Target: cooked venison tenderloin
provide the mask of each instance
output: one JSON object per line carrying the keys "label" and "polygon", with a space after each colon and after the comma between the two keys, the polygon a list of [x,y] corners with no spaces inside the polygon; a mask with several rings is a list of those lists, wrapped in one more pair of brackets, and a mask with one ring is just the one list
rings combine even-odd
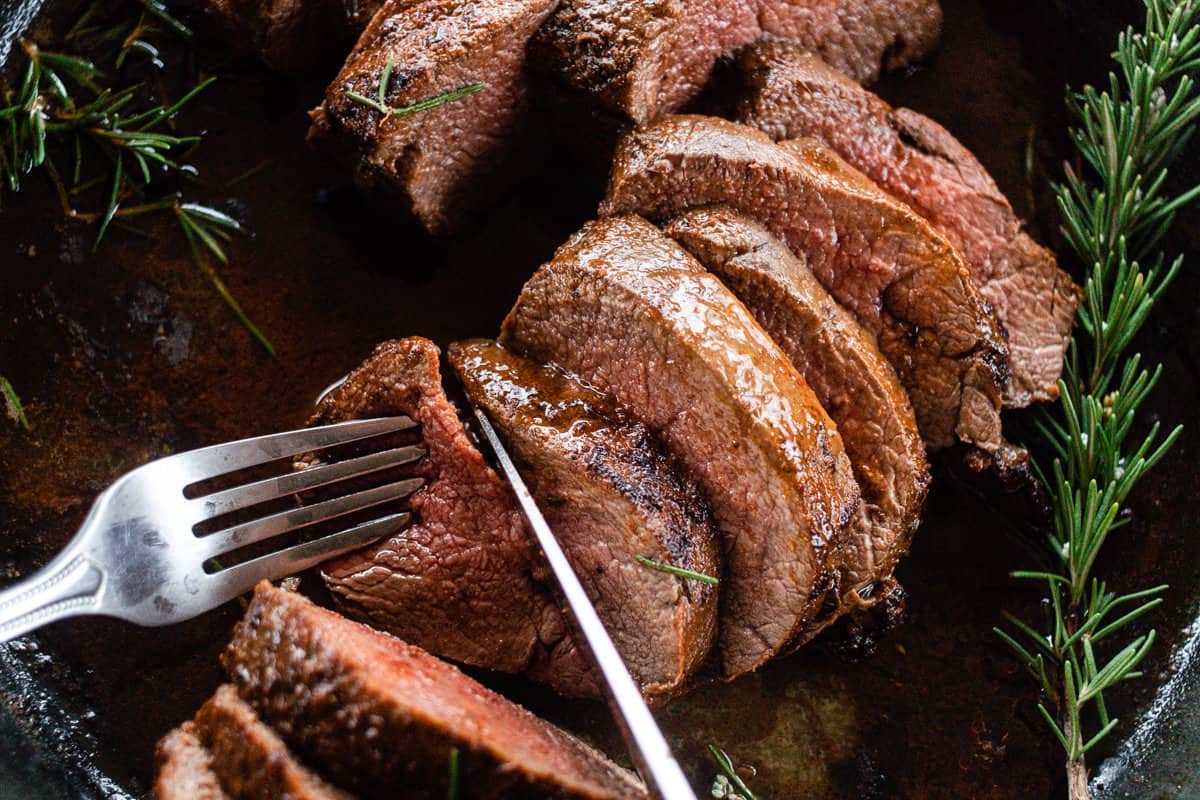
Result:
{"label": "cooked venison tenderloin", "polygon": [[1000,387],[1006,376],[1006,350],[997,322],[970,278],[968,268],[949,242],[921,217],[888,195],[814,139],[795,140],[777,145],[760,131],[711,116],[670,116],[625,136],[620,144],[601,211],[604,216],[637,213],[662,221],[699,206],[721,202],[755,219],[803,256],[822,284],[873,335],[909,393],[926,446],[936,449],[950,446],[956,439],[992,452],[1003,444],[999,415]]}
{"label": "cooked venison tenderloin", "polygon": [[936,0],[687,0],[564,0],[534,37],[530,56],[551,79],[585,101],[601,104],[637,124],[645,124],[661,114],[676,111],[704,87],[717,60],[764,35],[787,38],[819,52],[861,80],[873,80],[882,68],[895,68],[927,54],[940,36],[941,12]]}
{"label": "cooked venison tenderloin", "polygon": [[1076,291],[1068,275],[1058,267],[1053,252],[1037,244],[1023,231],[1021,222],[982,164],[939,124],[909,109],[895,109],[803,49],[783,42],[763,42],[746,49],[739,61],[745,87],[738,113],[740,121],[760,129],[776,140],[810,136],[821,140],[887,192],[912,207],[950,240],[970,266],[972,277],[1007,333],[1011,375],[1002,395],[1006,406],[1018,407],[1055,398],[1076,306]]}
{"label": "cooked venison tenderloin", "polygon": [[199,740],[194,723],[188,722],[171,731],[158,742],[156,749],[156,777],[151,796],[157,800],[231,800],[222,788],[216,774],[213,770],[211,755]]}
{"label": "cooked venison tenderloin", "polygon": [[889,577],[898,559],[905,554],[919,521],[929,483],[929,470],[912,407],[893,369],[879,351],[872,336],[827,293],[803,260],[758,223],[724,205],[692,210],[672,220],[663,228],[736,294],[801,373],[837,426],[862,493],[862,506],[849,524],[839,563],[839,593],[848,599],[843,605],[858,605],[874,584]]}
{"label": "cooked venison tenderloin", "polygon": [[638,217],[628,216],[588,223],[530,278],[502,326],[504,344],[538,361],[559,365],[610,395],[655,433],[686,467],[706,494],[717,521],[726,560],[720,591],[719,646],[723,672],[729,679],[788,649],[813,613],[829,580],[829,562],[840,546],[842,527],[857,509],[858,489],[836,428],[799,374],[731,292],[657,228]]}
{"label": "cooked venison tenderloin", "polygon": [[675,465],[645,427],[620,410],[611,399],[555,368],[536,364],[486,339],[451,345],[447,354],[473,404],[485,410],[509,447],[540,506],[632,674],[648,695],[675,691],[709,655],[716,627],[717,588],[710,584],[654,570],[635,560],[640,557],[710,576],[720,576],[720,562],[715,529],[708,506],[692,482],[681,479]]}
{"label": "cooked venison tenderloin", "polygon": [[306,598],[261,582],[222,659],[242,698],[308,763],[331,780],[365,798],[444,798],[447,794],[451,751],[459,750],[459,781],[463,798],[556,798],[585,800],[625,800],[648,797],[640,782],[594,749],[475,682],[454,667],[413,646],[312,604]]}
{"label": "cooked venison tenderloin", "polygon": [[428,481],[407,503],[418,521],[381,543],[322,565],[323,576],[343,612],[449,659],[506,672],[529,671],[567,693],[588,692],[586,663],[567,640],[566,622],[545,586],[537,579],[531,540],[507,487],[475,448],[442,387],[438,348],[428,340],[416,337],[380,344],[369,359],[321,403],[310,424],[404,414],[419,422],[427,455],[413,471]]}
{"label": "cooked venison tenderloin", "polygon": [[251,0],[205,0],[205,11],[235,47],[261,59],[266,66],[275,71],[290,74],[305,73],[334,62],[346,52],[373,15],[383,5],[382,0],[268,0],[262,3]]}
{"label": "cooked venison tenderloin", "polygon": [[759,0],[759,20],[766,38],[784,40],[821,55],[827,61],[855,80],[865,83],[873,82],[882,72],[901,68],[921,60],[935,48],[941,35],[943,16],[938,0]]}
{"label": "cooked venison tenderloin", "polygon": [[[514,163],[527,115],[527,88],[523,73],[526,40],[556,5],[556,0],[388,0],[372,20],[326,93],[323,104],[313,111],[309,140],[351,168],[358,188],[391,200],[410,212],[431,233],[442,235],[458,230]],[[394,60],[383,103],[396,109],[478,81],[484,87],[473,95],[411,115],[386,114],[347,96],[348,90],[375,99],[389,60]]]}
{"label": "cooked venison tenderloin", "polygon": [[723,53],[731,52],[759,37],[756,10],[757,0],[564,0],[532,39],[530,58],[556,83],[579,95],[582,104],[598,104],[640,125],[664,112],[676,110],[703,88],[716,61]]}
{"label": "cooked venison tenderloin", "polygon": [[195,726],[198,736],[212,756],[212,767],[226,793],[238,800],[353,800],[351,795],[327,783],[298,762],[275,732],[271,730],[239,696],[232,685],[223,685],[202,707],[196,715]]}

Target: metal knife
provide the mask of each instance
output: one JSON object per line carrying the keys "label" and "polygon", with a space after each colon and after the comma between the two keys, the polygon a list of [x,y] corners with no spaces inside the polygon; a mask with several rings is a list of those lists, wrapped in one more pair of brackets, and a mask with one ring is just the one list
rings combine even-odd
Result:
{"label": "metal knife", "polygon": [[475,412],[482,433],[495,455],[501,470],[511,486],[544,554],[564,599],[576,634],[576,644],[591,655],[592,662],[602,677],[608,698],[636,767],[653,795],[664,800],[697,800],[695,795],[608,633],[556,539],[484,411],[476,407]]}

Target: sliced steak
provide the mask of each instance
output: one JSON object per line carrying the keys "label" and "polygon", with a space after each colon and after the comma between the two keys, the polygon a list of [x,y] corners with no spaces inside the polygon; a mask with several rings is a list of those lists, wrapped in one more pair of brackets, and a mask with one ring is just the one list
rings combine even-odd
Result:
{"label": "sliced steak", "polygon": [[639,213],[663,221],[691,208],[723,202],[757,220],[803,256],[818,279],[874,336],[908,391],[926,444],[932,448],[947,447],[957,439],[991,452],[1002,446],[999,388],[1005,378],[1006,353],[1002,335],[991,312],[970,278],[968,268],[949,242],[913,211],[886,195],[827,148],[810,138],[777,145],[760,131],[713,117],[673,116],[625,136],[618,150],[601,214]]}
{"label": "sliced steak", "polygon": [[[431,234],[449,234],[462,226],[484,198],[492,196],[507,168],[517,161],[516,154],[526,120],[527,90],[523,72],[526,40],[555,6],[555,0],[388,0],[369,24],[335,80],[329,85],[323,104],[313,111],[309,139],[353,170],[357,186],[405,207]],[[444,105],[408,115],[387,115],[348,96],[347,91],[375,99],[388,61],[393,61],[384,104],[396,109],[478,81],[485,85],[479,92]]]}
{"label": "sliced steak", "polygon": [[485,410],[510,448],[548,520],[633,675],[649,695],[676,690],[709,655],[716,626],[717,591],[714,585],[647,568],[637,557],[711,576],[721,575],[716,533],[707,504],[693,483],[680,478],[674,459],[667,456],[646,428],[617,407],[612,399],[557,369],[536,364],[487,339],[451,345],[448,356],[473,403]]}
{"label": "sliced steak", "polygon": [[464,796],[483,798],[563,798],[624,800],[648,796],[638,780],[589,746],[475,682],[454,667],[413,646],[318,607],[297,594],[264,583],[260,584],[222,659],[242,698],[307,762],[338,784],[365,798],[442,798],[448,795],[451,752],[459,752],[458,777]]}
{"label": "sliced steak", "polygon": [[195,724],[200,739],[212,755],[212,767],[228,794],[241,800],[351,800],[351,795],[327,783],[298,762],[275,732],[259,719],[252,708],[240,699],[232,685],[226,685],[219,688],[197,713]]}
{"label": "sliced steak", "polygon": [[940,36],[941,12],[936,0],[799,0],[563,0],[532,41],[531,57],[553,81],[582,99],[597,102],[639,125],[680,108],[704,87],[717,59],[765,35],[790,39],[818,51],[861,80],[873,80],[882,68],[894,68],[926,55]]}
{"label": "sliced steak", "polygon": [[718,522],[725,556],[719,635],[723,673],[729,678],[755,668],[774,655],[787,650],[812,615],[829,578],[829,561],[840,545],[842,527],[857,508],[858,492],[838,431],[794,367],[728,289],[660,231],[640,218],[629,216],[589,223],[529,280],[502,327],[502,342],[534,359],[557,364],[607,392],[658,435],[690,471],[707,496]]}
{"label": "sliced steak", "polygon": [[535,36],[531,45],[531,57],[553,81],[580,95],[584,101],[597,102],[640,125],[664,112],[676,110],[703,88],[718,57],[758,38],[757,0],[564,0]]}
{"label": "sliced steak", "polygon": [[188,722],[170,732],[159,741],[156,748],[156,776],[152,794],[154,800],[229,800],[229,795],[223,790],[213,769],[211,755],[199,740],[194,723]]}
{"label": "sliced steak", "polygon": [[873,585],[889,577],[898,559],[905,554],[919,520],[929,484],[929,470],[912,407],[894,371],[879,351],[872,336],[826,292],[804,261],[758,223],[723,205],[689,211],[663,228],[733,291],[791,360],[836,423],[862,493],[862,505],[849,525],[839,565],[838,593],[848,599],[838,606],[848,607],[878,596]]}
{"label": "sliced steak", "polygon": [[442,387],[437,346],[425,339],[416,337],[380,344],[371,357],[321,403],[310,423],[327,424],[351,419],[404,414],[419,422],[427,455],[415,471],[429,482],[408,501],[419,521],[379,544],[323,565],[324,578],[343,612],[443,656],[464,663],[509,672],[530,671],[535,677],[553,682],[561,691],[574,694],[590,692],[585,663],[566,638],[565,620],[537,575],[529,535],[507,487],[476,450]]}
{"label": "sliced steak", "polygon": [[342,56],[353,43],[371,17],[383,5],[382,0],[270,0],[263,2],[248,0],[206,0],[205,11],[236,48],[259,58],[272,70],[290,74],[304,73],[329,64]]}
{"label": "sliced steak", "polygon": [[1006,406],[1018,407],[1055,398],[1076,306],[1076,291],[1069,276],[1058,267],[1053,253],[1030,239],[1012,208],[982,164],[939,124],[909,109],[894,109],[819,59],[786,42],[764,42],[747,49],[739,61],[746,88],[739,108],[739,119],[778,140],[810,136],[819,139],[890,194],[912,207],[950,240],[970,266],[972,277],[1007,333],[1011,375],[1002,395]]}
{"label": "sliced steak", "polygon": [[855,80],[866,83],[873,82],[882,71],[902,68],[925,57],[934,49],[941,35],[943,16],[938,0],[760,0],[760,23],[767,37],[792,42],[805,49],[817,53]]}

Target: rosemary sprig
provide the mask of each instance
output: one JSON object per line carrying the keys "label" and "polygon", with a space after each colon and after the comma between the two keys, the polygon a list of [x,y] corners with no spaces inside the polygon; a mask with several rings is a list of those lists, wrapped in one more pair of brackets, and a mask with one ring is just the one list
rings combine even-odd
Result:
{"label": "rosemary sprig", "polygon": [[713,798],[723,798],[727,800],[757,800],[755,794],[750,790],[736,771],[731,759],[725,751],[709,743],[708,752],[721,771],[714,782],[712,793]]}
{"label": "rosemary sprig", "polygon": [[388,105],[386,100],[389,88],[390,77],[394,67],[394,58],[390,56],[381,75],[376,97],[373,98],[351,90],[345,90],[344,94],[350,99],[367,106],[381,113],[385,119],[394,116],[404,116],[434,108],[463,98],[481,90],[485,85],[481,82],[474,82],[438,94],[402,107],[393,107]]}
{"label": "rosemary sprig", "polygon": [[633,556],[637,562],[652,569],[682,577],[698,580],[710,584],[719,584],[719,579],[715,577],[671,565],[638,555]]}
{"label": "rosemary sprig", "polygon": [[[165,65],[153,38],[164,29],[189,38],[192,32],[172,16],[158,0],[136,0],[133,14],[113,14],[110,4],[98,2],[87,8],[63,39],[64,52],[56,52],[27,41],[20,42],[27,62],[19,84],[4,91],[0,104],[0,191],[19,192],[26,176],[38,169],[44,172],[56,190],[64,215],[95,225],[94,252],[112,228],[144,213],[173,211],[188,242],[192,258],[247,330],[273,356],[275,351],[268,339],[250,320],[207,259],[208,253],[227,263],[223,245],[232,233],[245,233],[236,221],[210,207],[182,200],[179,191],[165,191],[164,183],[178,186],[194,181],[198,171],[183,159],[202,137],[175,131],[176,118],[215,78],[203,79],[172,103],[154,103],[143,81],[147,65],[156,72]],[[134,79],[124,79],[134,53],[145,57]]]}
{"label": "rosemary sprig", "polygon": [[1054,506],[1053,530],[1045,533],[1047,570],[1014,572],[1014,577],[1037,582],[1046,590],[1045,618],[1038,627],[1006,614],[1011,629],[996,631],[1039,681],[1045,700],[1037,707],[1066,753],[1068,787],[1072,800],[1090,798],[1085,757],[1119,722],[1109,714],[1104,693],[1119,683],[1139,677],[1138,666],[1154,643],[1154,630],[1128,639],[1123,629],[1161,604],[1165,585],[1118,595],[1094,574],[1100,552],[1112,533],[1128,521],[1119,514],[1139,480],[1162,458],[1178,437],[1179,427],[1164,435],[1156,422],[1144,436],[1130,441],[1138,410],[1161,375],[1161,368],[1144,369],[1139,355],[1126,352],[1182,264],[1181,256],[1169,262],[1157,249],[1179,209],[1200,196],[1200,186],[1171,197],[1164,192],[1167,169],[1193,134],[1200,107],[1193,76],[1200,67],[1200,0],[1145,0],[1147,13],[1144,31],[1127,30],[1120,35],[1106,91],[1089,86],[1068,96],[1068,106],[1077,123],[1069,132],[1081,158],[1082,170],[1066,167],[1066,182],[1055,186],[1065,236],[1086,270],[1076,332],[1069,349],[1057,414],[1047,413],[1039,425],[1052,457],[1049,471],[1038,466]]}
{"label": "rosemary sprig", "polygon": [[29,422],[20,399],[11,383],[2,375],[0,375],[0,394],[4,398],[7,414],[13,421],[27,431],[32,430]]}

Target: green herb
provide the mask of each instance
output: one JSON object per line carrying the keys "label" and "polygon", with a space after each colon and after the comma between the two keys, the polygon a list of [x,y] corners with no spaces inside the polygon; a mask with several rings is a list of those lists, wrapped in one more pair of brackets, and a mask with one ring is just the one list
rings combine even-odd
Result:
{"label": "green herb", "polygon": [[[745,800],[757,800],[756,796],[746,785],[735,769],[732,760],[725,751],[709,743],[708,752],[723,773],[718,775],[714,785],[713,796],[735,800],[739,797]],[[736,794],[728,793],[726,784],[730,785]]]}
{"label": "green herb", "polygon": [[450,750],[449,757],[449,782],[447,792],[447,800],[459,800],[460,794],[460,753],[459,748],[455,747]]}
{"label": "green herb", "polygon": [[[211,77],[196,84],[173,103],[152,102],[146,79],[165,67],[154,38],[162,27],[188,38],[192,33],[156,0],[137,0],[133,14],[113,14],[109,4],[98,2],[87,8],[61,42],[68,50],[59,53],[26,41],[19,42],[27,62],[20,81],[0,98],[0,191],[19,192],[27,175],[41,170],[56,189],[64,215],[96,226],[93,252],[115,225],[132,231],[131,218],[155,212],[174,212],[187,238],[193,259],[242,323],[269,353],[275,353],[267,337],[251,322],[202,253],[206,250],[227,264],[222,244],[230,233],[245,233],[236,221],[210,207],[183,200],[180,187],[194,181],[198,171],[184,160],[202,136],[175,131],[177,115],[214,81]],[[133,65],[133,55],[145,57]]]}
{"label": "green herb", "polygon": [[394,66],[394,58],[389,57],[381,76],[377,92],[374,98],[346,89],[344,93],[350,99],[376,110],[387,118],[393,116],[404,116],[434,108],[463,98],[481,90],[485,85],[480,82],[474,82],[433,96],[402,107],[390,107],[386,102],[391,74]]}
{"label": "green herb", "polygon": [[1055,187],[1065,235],[1086,270],[1078,328],[1069,350],[1057,414],[1047,414],[1039,426],[1053,453],[1049,471],[1038,467],[1051,495],[1055,528],[1045,533],[1047,569],[1013,573],[1046,587],[1045,619],[1039,627],[1008,616],[1011,632],[996,630],[1039,681],[1045,700],[1037,706],[1066,753],[1068,785],[1071,800],[1090,798],[1085,755],[1118,725],[1107,709],[1104,693],[1118,683],[1139,677],[1138,666],[1154,642],[1154,630],[1130,638],[1123,629],[1161,604],[1164,585],[1124,594],[1113,593],[1094,573],[1099,554],[1110,535],[1127,521],[1119,515],[1136,484],[1162,457],[1178,437],[1179,427],[1164,435],[1157,423],[1140,439],[1129,441],[1138,410],[1158,379],[1162,368],[1144,369],[1139,356],[1126,351],[1182,264],[1181,257],[1168,262],[1157,249],[1178,210],[1200,196],[1200,186],[1169,198],[1163,189],[1167,171],[1193,133],[1200,108],[1193,76],[1200,67],[1200,2],[1196,0],[1146,0],[1147,18],[1144,33],[1127,30],[1120,36],[1106,92],[1089,86],[1067,98],[1076,123],[1070,132],[1083,164],[1080,170],[1067,167],[1065,183]]}
{"label": "green herb", "polygon": [[682,577],[689,578],[712,584],[718,584],[720,579],[702,573],[696,572],[660,562],[639,555],[634,557],[638,563],[656,570],[668,573]]}
{"label": "green herb", "polygon": [[11,384],[4,376],[0,375],[0,393],[4,398],[8,416],[27,431],[32,430],[19,397]]}

